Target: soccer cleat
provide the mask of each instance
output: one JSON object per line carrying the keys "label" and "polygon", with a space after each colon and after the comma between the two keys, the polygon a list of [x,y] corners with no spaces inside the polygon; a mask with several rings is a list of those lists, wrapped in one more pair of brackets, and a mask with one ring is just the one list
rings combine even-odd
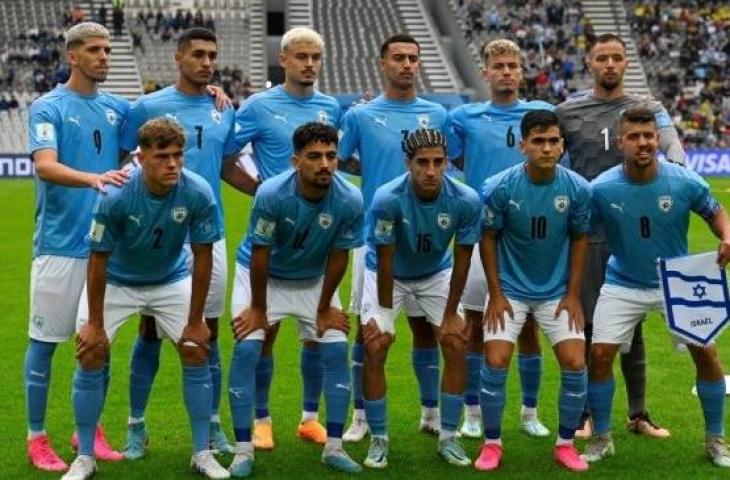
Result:
{"label": "soccer cleat", "polygon": [[253,440],[254,449],[266,450],[270,450],[274,448],[272,421],[256,421],[254,425]]}
{"label": "soccer cleat", "polygon": [[92,478],[96,470],[96,460],[90,456],[84,455],[78,455],[69,468],[68,472],[60,480],[86,480]]}
{"label": "soccer cleat", "polygon": [[419,431],[433,435],[439,435],[440,431],[440,415],[437,414],[432,416],[422,416],[419,422]]}
{"label": "soccer cleat", "polygon": [[308,420],[300,423],[296,435],[304,440],[323,445],[326,443],[327,434],[325,428],[316,420]]}
{"label": "soccer cleat", "polygon": [[586,448],[582,456],[584,460],[591,463],[599,461],[607,457],[615,454],[615,448],[610,435],[599,435],[594,437]]}
{"label": "soccer cleat", "polygon": [[363,463],[366,467],[376,469],[384,469],[388,464],[387,457],[389,446],[389,441],[386,437],[380,436],[371,436],[370,443],[367,456]]}
{"label": "soccer cleat", "polygon": [[481,471],[491,471],[496,469],[500,466],[503,453],[502,445],[494,443],[485,443],[482,447],[479,455],[474,464],[475,469]]}
{"label": "soccer cleat", "polygon": [[462,437],[469,438],[482,438],[482,424],[480,418],[469,418],[469,416],[466,416],[460,430]]}
{"label": "soccer cleat", "polygon": [[457,438],[453,437],[451,438],[445,439],[438,442],[437,450],[440,456],[450,464],[461,467],[465,467],[471,465],[471,462]]}
{"label": "soccer cleat", "polygon": [[143,458],[146,453],[146,447],[148,443],[148,436],[146,431],[145,424],[142,422],[128,425],[127,437],[123,452],[124,457],[129,460],[137,460]]}
{"label": "soccer cleat", "polygon": [[343,435],[342,439],[346,442],[359,442],[368,434],[369,430],[369,426],[365,418],[353,418],[352,422],[346,431]]}
{"label": "soccer cleat", "polygon": [[226,453],[230,454],[235,453],[235,449],[229,442],[219,422],[210,422],[210,431],[209,448],[215,453]]}
{"label": "soccer cleat", "polygon": [[240,453],[235,455],[233,460],[229,467],[230,476],[236,478],[248,477],[252,474],[254,462],[254,458],[253,454],[247,453]]}
{"label": "soccer cleat", "polygon": [[575,438],[582,439],[591,439],[593,435],[592,420],[590,415],[584,413],[582,417],[578,428],[575,433]]}
{"label": "soccer cleat", "polygon": [[708,456],[715,466],[730,468],[730,451],[723,437],[717,436],[707,436],[705,442],[705,447]]}
{"label": "soccer cleat", "polygon": [[[113,462],[124,460],[125,458],[124,454],[113,449],[108,442],[105,437],[104,431],[100,425],[97,425],[95,432],[94,443],[94,455],[96,459]],[[78,451],[78,436],[75,431],[71,439],[71,446],[74,451]]]}
{"label": "soccer cleat", "polygon": [[667,438],[671,435],[668,430],[652,422],[649,415],[645,410],[629,417],[626,426],[627,430],[634,433],[641,434],[654,438]]}
{"label": "soccer cleat", "polygon": [[362,471],[362,467],[349,456],[343,449],[339,448],[340,449],[333,449],[329,451],[325,449],[322,454],[321,459],[322,463],[336,470],[346,473],[359,473]]}
{"label": "soccer cleat", "polygon": [[51,446],[49,438],[45,433],[28,440],[27,445],[28,455],[29,459],[35,468],[46,471],[59,472],[65,472],[69,467],[56,453]]}
{"label": "soccer cleat", "polygon": [[204,451],[197,452],[191,457],[190,466],[191,471],[201,474],[207,478],[213,480],[226,479],[230,478],[231,475],[228,470],[221,466],[215,458],[213,454],[210,450],[202,450]]}
{"label": "soccer cleat", "polygon": [[546,427],[542,424],[537,416],[531,416],[526,418],[522,416],[521,423],[521,430],[529,436],[536,437],[545,437],[549,436],[550,432]]}
{"label": "soccer cleat", "polygon": [[588,470],[589,466],[587,462],[579,453],[574,444],[570,443],[565,443],[567,444],[556,445],[554,451],[554,455],[557,462],[568,470],[579,472]]}

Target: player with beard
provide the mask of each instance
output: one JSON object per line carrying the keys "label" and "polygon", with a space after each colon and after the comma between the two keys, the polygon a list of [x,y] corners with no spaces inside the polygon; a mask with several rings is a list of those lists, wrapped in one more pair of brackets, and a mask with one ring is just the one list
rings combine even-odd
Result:
{"label": "player with beard", "polygon": [[[594,79],[593,88],[589,93],[558,105],[556,112],[561,122],[571,169],[590,181],[604,171],[624,161],[616,142],[616,126],[620,113],[631,106],[646,103],[648,99],[625,93],[623,78],[628,65],[625,42],[617,34],[604,34],[599,36],[588,52],[586,63]],[[640,321],[636,327],[629,351],[621,356],[621,364],[626,386],[629,407],[627,427],[630,431],[658,438],[668,437],[671,433],[651,421],[645,407],[646,368],[645,353]],[[583,309],[586,319],[586,353],[590,348],[593,313],[601,286],[603,282],[608,254],[604,232],[598,231],[592,234],[583,278],[582,299]],[[659,136],[659,147],[671,162],[684,164],[684,152],[676,131],[666,110],[659,102],[651,101],[650,105],[654,113]],[[584,438],[591,436],[591,426],[587,411],[584,415],[584,428],[575,435]]]}

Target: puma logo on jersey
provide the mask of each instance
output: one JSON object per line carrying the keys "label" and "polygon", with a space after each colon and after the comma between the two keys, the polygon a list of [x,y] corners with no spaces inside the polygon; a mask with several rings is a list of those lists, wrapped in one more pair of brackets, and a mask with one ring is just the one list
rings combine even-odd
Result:
{"label": "puma logo on jersey", "polygon": [[129,215],[128,218],[131,222],[135,223],[137,226],[141,226],[141,218],[144,216],[141,214],[136,216],[132,215]]}
{"label": "puma logo on jersey", "polygon": [[508,201],[510,205],[514,206],[516,211],[520,211],[521,207],[521,205],[523,202],[521,199],[520,201],[510,200],[512,199],[508,200]]}
{"label": "puma logo on jersey", "polygon": [[288,217],[285,217],[284,220],[286,223],[290,223],[293,227],[294,226],[296,225],[294,220]]}
{"label": "puma logo on jersey", "polygon": [[350,391],[350,385],[338,383],[334,386],[339,389],[343,389],[347,391]]}
{"label": "puma logo on jersey", "polygon": [[624,213],[623,208],[625,204],[625,202],[621,202],[620,204],[614,203],[610,203],[610,207],[620,211],[622,214]]}
{"label": "puma logo on jersey", "polygon": [[275,114],[274,117],[275,119],[280,121],[284,123],[287,123],[287,116],[285,115],[279,115]]}
{"label": "puma logo on jersey", "polygon": [[388,118],[386,117],[374,117],[373,120],[376,123],[381,125],[385,127],[387,127],[387,122]]}
{"label": "puma logo on jersey", "polygon": [[67,118],[69,123],[74,123],[78,126],[80,127],[80,116],[76,116],[76,117],[71,116]]}

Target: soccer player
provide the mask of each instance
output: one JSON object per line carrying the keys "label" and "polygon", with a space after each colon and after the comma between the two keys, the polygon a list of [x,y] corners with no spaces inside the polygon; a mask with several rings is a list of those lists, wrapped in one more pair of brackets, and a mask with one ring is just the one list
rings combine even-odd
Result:
{"label": "soccer player", "polygon": [[[382,185],[405,173],[406,165],[403,160],[407,135],[414,130],[424,128],[443,129],[446,122],[446,111],[442,106],[416,97],[416,82],[420,65],[420,46],[414,38],[408,35],[399,34],[386,39],[381,47],[379,67],[384,77],[384,93],[368,103],[352,107],[343,118],[341,138],[338,155],[344,170],[363,175],[361,184],[365,210],[369,209],[375,190]],[[405,301],[405,309],[413,335],[412,363],[418,381],[421,399],[420,430],[432,433],[438,433],[439,359],[438,342],[433,330],[426,320],[424,313],[410,296]],[[353,398],[355,407],[351,424],[343,437],[345,441],[360,441],[368,432],[362,397],[362,371],[363,353],[361,328],[358,332],[352,355]],[[364,275],[365,254],[366,248],[355,250],[352,277],[350,311],[360,315]],[[357,153],[360,159],[352,157]]]}
{"label": "soccer player", "polygon": [[[475,190],[480,191],[486,179],[525,160],[520,149],[520,122],[525,113],[538,109],[553,110],[552,105],[542,101],[527,101],[519,99],[518,95],[523,73],[522,66],[522,53],[519,47],[510,40],[499,39],[490,42],[484,46],[482,54],[484,65],[482,72],[490,90],[490,100],[461,106],[449,112],[449,124],[453,131],[455,138],[450,147],[455,163],[464,171],[465,182]],[[466,412],[461,430],[463,436],[473,438],[482,438],[479,399],[479,382],[483,359],[483,333],[481,328],[487,293],[487,284],[477,248],[472,255],[471,265],[462,301],[467,321],[472,324],[472,335],[467,356],[468,380],[465,398]],[[534,321],[530,316],[518,339],[519,354],[518,359],[522,393],[521,427],[528,435],[541,437],[549,435],[549,431],[540,421],[537,414],[537,400],[541,378],[542,360],[540,345]]]}
{"label": "soccer player", "polygon": [[[415,129],[405,138],[407,172],[377,189],[367,216],[367,252],[361,317],[365,354],[363,365],[364,406],[371,433],[370,447],[364,463],[369,468],[386,468],[389,445],[385,369],[388,352],[395,335],[395,321],[407,296],[411,296],[426,315],[427,322],[439,339],[445,363],[440,392],[441,421],[439,431],[438,452],[449,464],[467,467],[471,462],[457,439],[457,431],[466,380],[466,344],[469,336],[467,325],[459,311],[459,304],[468,272],[473,245],[479,241],[482,209],[478,194],[472,189],[446,176],[447,156],[445,137],[441,131],[433,129]],[[453,239],[455,245],[453,257],[449,247]]]}
{"label": "soccer player", "polygon": [[[589,181],[604,171],[622,162],[623,158],[615,143],[616,134],[615,129],[620,112],[629,107],[645,102],[645,98],[625,93],[623,77],[628,65],[625,44],[621,38],[614,34],[599,35],[588,52],[586,63],[594,79],[593,88],[586,94],[560,104],[556,109],[563,129],[570,167]],[[626,387],[629,407],[627,427],[630,431],[657,438],[668,437],[671,433],[653,422],[645,409],[646,363],[642,332],[640,322],[637,327],[628,353],[621,356],[621,365]],[[593,313],[600,289],[603,282],[608,254],[604,233],[599,230],[591,234],[586,267],[583,276],[582,303],[586,321],[585,340],[590,345]],[[651,102],[659,133],[659,148],[665,153],[668,160],[677,163],[684,163],[684,152],[670,117],[662,105],[657,102]],[[583,438],[590,437],[591,425],[586,411],[582,419],[583,429],[576,435]]]}
{"label": "soccer player", "polygon": [[[713,197],[706,182],[696,174],[680,166],[655,159],[660,137],[655,113],[652,107],[630,106],[619,117],[617,146],[624,157],[623,165],[617,165],[593,180],[594,222],[603,226],[611,256],[608,262],[605,282],[601,289],[594,315],[593,343],[591,348],[588,390],[588,406],[593,416],[595,436],[584,452],[587,460],[593,462],[614,454],[614,446],[610,434],[612,401],[615,388],[611,365],[620,347],[631,342],[633,330],[650,310],[662,310],[663,301],[655,260],[687,255],[687,235],[690,212],[695,212],[707,222],[711,230],[720,240],[717,262],[724,269],[730,259],[730,222],[724,209]],[[730,454],[723,437],[725,394],[725,379],[714,344],[705,347],[689,344],[688,348],[696,367],[696,386],[705,422],[705,450],[714,465],[730,468]]]}
{"label": "soccer player", "polygon": [[254,461],[251,427],[256,371],[267,329],[289,316],[298,318],[300,338],[318,343],[323,369],[323,384],[327,415],[327,437],[321,459],[323,463],[343,472],[356,473],[362,468],[349,457],[342,447],[342,434],[350,399],[350,380],[347,358],[348,317],[341,309],[336,290],[347,268],[349,250],[362,244],[362,196],[357,188],[335,173],[337,162],[337,129],[319,122],[308,122],[297,128],[293,136],[293,169],[266,180],[257,190],[248,232],[237,253],[235,280],[231,305],[233,330],[236,341],[229,374],[229,395],[236,439],[236,455],[229,469],[233,477],[245,477],[251,474]]}
{"label": "soccer player", "polygon": [[[132,105],[122,129],[120,142],[123,151],[134,151],[138,144],[138,129],[148,120],[159,117],[174,118],[185,129],[187,141],[184,154],[186,168],[200,175],[209,183],[215,195],[218,215],[218,230],[224,232],[221,190],[221,178],[242,191],[253,191],[255,184],[247,181],[247,177],[236,165],[238,150],[234,140],[235,113],[231,106],[219,111],[212,96],[208,95],[208,86],[216,69],[217,41],[215,34],[204,27],[184,30],[179,39],[175,59],[179,72],[176,84],[140,98]],[[161,344],[153,317],[143,316],[140,326],[140,334],[135,343],[130,368],[130,412],[127,437],[124,454],[127,459],[138,459],[144,456],[148,438],[144,417],[152,386],[158,368]],[[213,246],[213,273],[204,312],[207,326],[211,331],[209,360],[213,381],[213,408],[210,437],[211,446],[216,450],[232,453],[233,449],[222,430],[218,413],[221,395],[221,370],[218,346],[218,319],[223,314],[227,275],[227,259],[225,238],[221,238]]]}
{"label": "soccer player", "polygon": [[[106,79],[109,70],[110,46],[108,31],[100,25],[86,21],[66,31],[66,59],[72,71],[69,80],[35,101],[31,107],[29,123],[29,148],[36,167],[36,219],[30,287],[29,343],[25,358],[24,373],[28,422],[28,455],[32,464],[42,470],[63,471],[69,468],[53,449],[44,427],[52,360],[57,344],[68,340],[73,334],[79,299],[83,288],[89,248],[84,239],[87,232],[97,191],[105,191],[107,185],[122,185],[127,175],[118,170],[118,130],[129,106],[124,99],[98,91],[98,84]],[[100,427],[96,430],[94,446],[96,457],[107,460],[122,460],[122,454],[111,450]],[[108,366],[103,381],[108,385]]]}
{"label": "soccer player", "polygon": [[579,455],[572,440],[585,405],[586,377],[584,357],[583,316],[579,298],[581,277],[588,241],[587,233],[590,227],[590,192],[588,183],[577,174],[557,164],[564,148],[558,117],[552,111],[538,110],[527,113],[522,119],[520,149],[528,160],[486,180],[483,191],[486,230],[480,244],[481,256],[489,290],[489,297],[484,317],[484,345],[485,365],[482,370],[480,394],[485,441],[475,465],[477,470],[490,471],[498,468],[502,458],[501,425],[505,401],[507,374],[515,342],[528,313],[532,313],[537,324],[549,339],[561,369],[561,386],[559,396],[559,427],[554,456],[560,464],[572,471],[585,471],[589,466]]}
{"label": "soccer player", "polygon": [[[282,38],[279,62],[284,70],[285,80],[283,84],[252,96],[240,107],[236,115],[238,130],[236,137],[238,146],[242,148],[250,142],[253,147],[255,163],[261,180],[266,180],[291,168],[292,148],[292,134],[298,126],[313,121],[337,127],[340,121],[340,108],[337,100],[315,90],[314,85],[321,70],[324,44],[320,34],[308,28],[295,28],[286,32]],[[325,428],[318,422],[318,410],[322,389],[323,366],[318,342],[304,339],[304,332],[299,332],[302,343],[300,364],[303,387],[303,403],[301,420],[297,431],[298,437],[324,445],[327,436]],[[268,404],[274,366],[272,352],[278,329],[278,323],[267,332],[256,373],[256,396],[254,438],[255,447],[261,449],[272,449],[274,445],[272,425]]]}
{"label": "soccer player", "polygon": [[[139,130],[140,168],[134,170],[125,187],[110,189],[107,195],[100,196],[94,211],[90,234],[91,246],[86,290],[79,307],[77,346],[78,363],[73,382],[73,399],[76,423],[79,434],[79,454],[63,480],[85,480],[95,473],[95,462],[91,446],[94,426],[102,410],[103,364],[115,334],[131,315],[138,312],[154,316],[160,329],[177,345],[183,369],[183,395],[193,434],[194,451],[190,467],[210,478],[229,478],[228,471],[218,464],[208,446],[212,401],[211,374],[207,361],[209,331],[202,317],[212,270],[213,244],[221,238],[214,194],[206,181],[196,174],[182,168],[186,132],[176,123],[167,117],[147,121]],[[184,249],[185,241],[190,242],[193,259],[192,277],[186,264],[189,253]]]}

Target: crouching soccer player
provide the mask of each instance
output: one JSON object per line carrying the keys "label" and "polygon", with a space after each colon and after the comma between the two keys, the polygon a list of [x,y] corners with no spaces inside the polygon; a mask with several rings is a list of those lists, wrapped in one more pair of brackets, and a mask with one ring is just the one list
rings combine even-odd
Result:
{"label": "crouching soccer player", "polygon": [[[191,424],[195,450],[190,468],[214,479],[228,478],[229,474],[215,459],[208,448],[209,428],[212,405],[211,376],[207,361],[209,331],[203,320],[203,310],[212,272],[212,244],[220,239],[214,196],[210,186],[198,175],[182,169],[182,159],[185,141],[184,131],[177,123],[165,118],[147,121],[139,130],[140,160],[141,168],[134,171],[125,187],[110,188],[107,194],[100,197],[94,211],[91,232],[91,253],[87,274],[87,288],[79,307],[77,347],[78,366],[73,380],[73,401],[79,441],[79,454],[63,480],[83,480],[91,477],[95,470],[93,447],[94,428],[103,408],[103,363],[110,350],[109,343],[123,323],[134,313],[153,315],[164,334],[177,344],[182,363],[184,400]],[[187,267],[184,246],[187,237],[190,241],[193,258],[192,280]]]}
{"label": "crouching soccer player", "polygon": [[563,152],[563,141],[557,116],[548,110],[537,110],[526,113],[521,122],[521,150],[528,160],[486,180],[483,193],[486,231],[480,245],[489,291],[484,327],[485,365],[481,374],[480,400],[484,425],[485,441],[475,465],[477,470],[488,471],[498,468],[502,459],[501,429],[508,369],[516,340],[529,312],[533,314],[536,322],[549,339],[561,368],[561,385],[559,397],[559,433],[554,453],[557,461],[569,470],[585,471],[588,467],[572,443],[585,403],[586,377],[584,357],[583,316],[579,299],[580,279],[587,247],[587,233],[590,227],[590,192],[588,183],[578,175],[556,164]]}
{"label": "crouching soccer player", "polygon": [[[655,118],[650,108],[641,105],[627,108],[618,119],[618,144],[625,162],[605,172],[592,182],[594,222],[604,226],[611,255],[595,312],[588,389],[588,406],[594,418],[594,438],[583,455],[592,463],[615,453],[610,433],[611,408],[615,387],[611,364],[621,345],[630,345],[634,330],[645,314],[652,310],[661,310],[663,301],[655,262],[658,257],[668,258],[686,255],[689,215],[692,210],[704,219],[721,242],[718,248],[718,264],[724,269],[730,258],[730,223],[724,210],[712,196],[706,182],[693,172],[678,165],[658,161],[655,156],[659,140]],[[723,438],[725,382],[715,346],[688,346],[697,370],[696,385],[705,420],[707,455],[716,466],[730,467],[730,454]]]}
{"label": "crouching soccer player", "polygon": [[293,169],[273,177],[263,183],[258,189],[251,216],[249,231],[238,251],[231,309],[235,317],[232,323],[236,341],[230,369],[229,396],[236,440],[236,454],[229,469],[234,478],[251,475],[254,460],[251,427],[255,394],[255,372],[267,330],[289,315],[297,318],[307,340],[319,342],[324,374],[323,380],[327,414],[327,438],[321,461],[339,471],[358,473],[362,468],[342,449],[342,433],[350,399],[350,378],[347,349],[348,317],[341,309],[336,290],[347,268],[348,251],[362,244],[362,197],[357,188],[335,173],[337,162],[337,129],[314,121],[297,127],[293,136]]}
{"label": "crouching soccer player", "polygon": [[[386,468],[388,451],[386,390],[384,366],[390,346],[395,337],[394,323],[407,296],[412,296],[439,338],[445,362],[440,395],[441,425],[437,452],[449,463],[465,467],[471,463],[457,439],[457,429],[463,405],[466,376],[466,347],[468,340],[468,328],[458,308],[468,272],[473,245],[478,241],[482,208],[476,192],[444,175],[446,164],[446,146],[443,134],[435,129],[417,129],[410,133],[404,142],[408,172],[387,183],[376,190],[371,208],[368,212],[366,267],[361,318],[365,351],[363,372],[364,400],[366,418],[371,430],[371,442],[364,465],[373,468]],[[453,238],[455,242],[453,260],[449,247]]]}

